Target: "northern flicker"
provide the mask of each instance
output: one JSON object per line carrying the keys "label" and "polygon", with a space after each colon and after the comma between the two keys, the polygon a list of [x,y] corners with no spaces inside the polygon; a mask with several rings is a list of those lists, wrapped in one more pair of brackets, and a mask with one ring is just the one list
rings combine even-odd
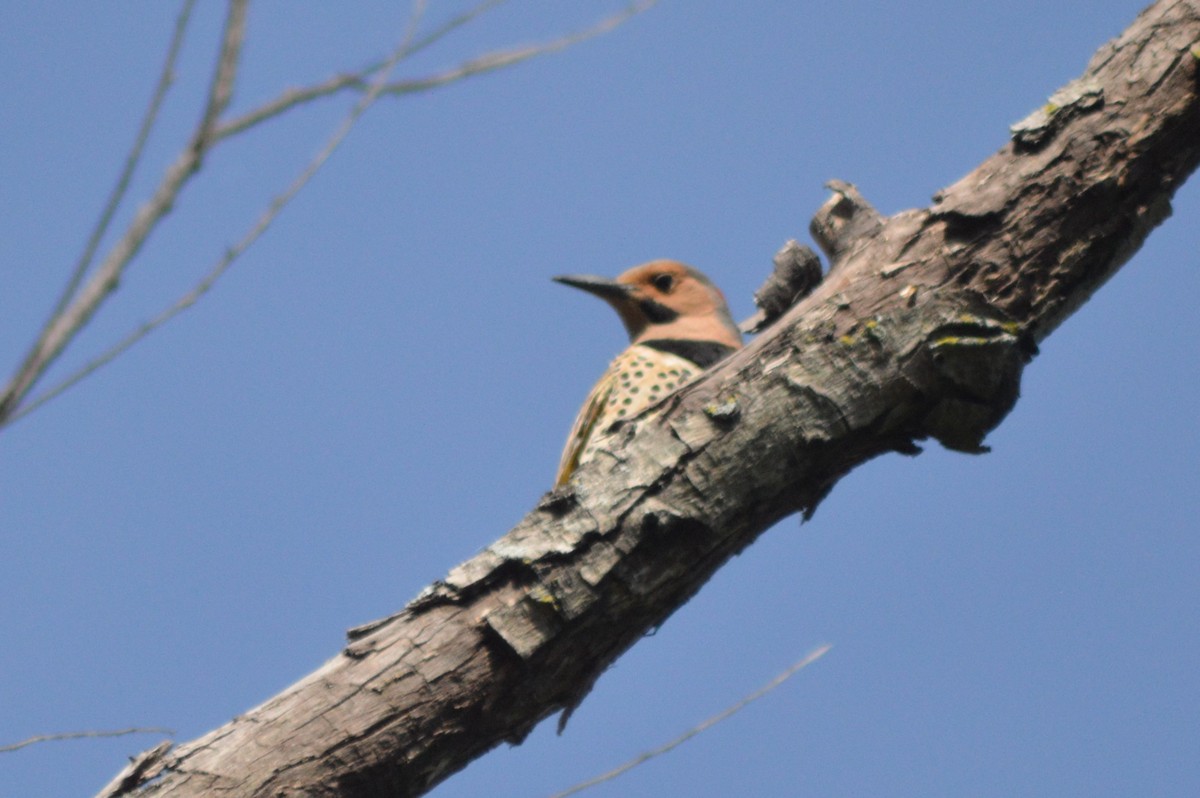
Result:
{"label": "northern flicker", "polygon": [[579,465],[589,461],[614,423],[633,416],[700,374],[703,370],[742,346],[741,336],[719,289],[704,275],[690,266],[671,260],[657,260],[630,269],[614,280],[591,276],[557,276],[553,280],[587,291],[605,300],[618,312],[632,343],[609,366],[587,398],[570,433],[559,466],[556,487],[565,484]]}

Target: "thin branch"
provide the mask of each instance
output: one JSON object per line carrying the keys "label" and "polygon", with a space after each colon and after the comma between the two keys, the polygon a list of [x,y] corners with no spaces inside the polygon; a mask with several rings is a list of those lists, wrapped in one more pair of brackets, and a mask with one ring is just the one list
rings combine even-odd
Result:
{"label": "thin branch", "polygon": [[446,71],[421,78],[395,82],[386,86],[386,93],[393,95],[411,94],[436,88],[471,77],[509,67],[530,59],[562,50],[586,40],[611,31],[631,17],[646,10],[656,4],[659,0],[644,0],[586,30],[564,36],[548,42],[485,54]]}
{"label": "thin branch", "polygon": [[162,104],[175,77],[175,65],[196,0],[185,0],[176,19],[173,35],[162,66],[157,84],[133,145],[127,156],[121,173],[90,236],[69,280],[49,318],[54,319],[66,308],[94,259],[96,251],[126,193],[132,177],[140,163],[143,150],[155,123]]}
{"label": "thin branch", "polygon": [[9,414],[57,354],[48,346],[51,334],[78,290],[84,276],[94,260],[96,250],[124,196],[167,91],[173,81],[174,67],[195,0],[186,0],[176,20],[174,31],[155,91],[120,176],[74,269],[52,312],[44,325],[37,341],[25,358],[11,382],[0,395],[0,426],[5,423]]}
{"label": "thin branch", "polygon": [[231,95],[243,38],[247,0],[231,0],[222,38],[221,50],[204,114],[191,142],[169,168],[153,197],[140,208],[129,228],[91,278],[62,312],[48,322],[32,351],[0,396],[0,427],[8,422],[24,397],[68,344],[89,321],[105,298],[116,289],[125,268],[139,250],[158,221],[171,210],[185,183],[199,168],[207,148],[213,140],[212,131],[217,117],[227,106]]}
{"label": "thin branch", "polygon": [[[284,192],[274,198],[267,209],[242,239],[230,249],[194,287],[154,317],[143,323],[86,364],[17,409],[5,408],[0,399],[0,426],[22,418],[63,393],[122,354],[149,334],[192,306],[210,290],[236,259],[263,234],[282,210],[334,152],[363,113],[383,95],[402,95],[432,89],[469,77],[501,69],[538,56],[562,50],[575,44],[610,31],[632,17],[657,4],[658,0],[642,0],[587,29],[544,43],[483,55],[445,72],[419,79],[388,82],[387,78],[399,62],[505,0],[487,0],[422,38],[416,38],[416,20],[421,11],[415,10],[404,40],[383,63],[358,74],[338,76],[318,86],[288,94],[262,108],[224,124],[215,124],[204,137],[198,132],[194,142],[206,142],[207,149],[223,138],[246,129],[301,103],[351,87],[366,87],[366,91],[322,150]],[[218,97],[216,80],[212,97]],[[415,4],[415,9],[424,9],[422,2]],[[365,75],[376,74],[368,83]]]}
{"label": "thin branch", "polygon": [[340,145],[363,114],[377,101],[387,84],[386,80],[394,66],[403,58],[426,7],[426,0],[416,0],[404,38],[384,65],[378,79],[350,111],[322,149],[284,191],[273,199],[255,223],[237,243],[228,249],[212,268],[194,287],[157,315],[142,324],[101,354],[12,413],[10,420],[14,421],[38,409],[123,353],[147,335],[193,305],[212,288],[239,256],[245,252],[269,227],[284,208],[318,171]]}
{"label": "thin branch", "polygon": [[226,25],[224,38],[214,78],[210,86],[209,98],[204,113],[193,142],[193,146],[201,156],[211,142],[214,131],[220,118],[230,103],[244,37],[245,25],[245,18],[249,0],[230,0],[229,14]]}
{"label": "thin branch", "polygon": [[369,82],[365,76],[370,73],[370,69],[360,72],[335,75],[322,82],[308,87],[287,89],[282,95],[258,108],[228,121],[218,127],[215,135],[218,139],[233,136],[296,107],[320,98],[332,95],[348,88],[365,89]]}
{"label": "thin branch", "polygon": [[831,644],[824,644],[811,652],[778,675],[769,683],[718,714],[707,719],[673,740],[655,749],[643,753],[631,760],[601,775],[575,785],[563,791],[554,794],[549,798],[564,798],[613,779],[651,759],[665,754],[704,731],[732,716],[747,706],[780,686],[798,672],[820,658],[832,648]]}
{"label": "thin branch", "polygon": [[102,730],[58,733],[34,736],[14,744],[0,746],[0,753],[12,752],[32,745],[45,742],[87,738],[103,738],[123,736],[135,734],[159,734],[172,737],[177,733],[171,729],[156,727],[132,727],[127,729],[115,730]]}
{"label": "thin branch", "polygon": [[[214,134],[218,139],[234,135],[305,103],[334,94],[349,88],[366,91],[371,83],[371,77],[388,63],[390,59],[382,59],[354,73],[344,73],[335,75],[320,83],[308,87],[288,89],[280,97],[219,126]],[[413,40],[401,58],[407,58],[427,48],[457,29],[465,25],[508,0],[485,0],[474,7],[453,18],[424,36]]]}
{"label": "thin branch", "polygon": [[[657,4],[658,0],[642,0],[589,28],[548,42],[485,54],[443,72],[421,78],[403,80],[390,83],[384,88],[383,93],[397,96],[435,89],[463,79],[508,67],[536,57],[553,53],[612,30],[632,17],[645,11]],[[219,138],[236,134],[272,118],[294,107],[347,90],[363,91],[371,84],[370,76],[378,70],[379,65],[372,65],[359,72],[338,74],[312,86],[288,90],[275,100],[221,125],[215,134]],[[505,0],[490,0],[479,5],[413,44],[404,57],[412,55]]]}

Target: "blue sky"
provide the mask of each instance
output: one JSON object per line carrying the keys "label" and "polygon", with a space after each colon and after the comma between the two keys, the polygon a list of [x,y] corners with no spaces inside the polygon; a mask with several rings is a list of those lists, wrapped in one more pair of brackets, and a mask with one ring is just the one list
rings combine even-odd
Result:
{"label": "blue sky", "polygon": [[[851,180],[885,214],[921,205],[1004,143],[1007,129],[1083,68],[1092,52],[1133,20],[1139,5],[1111,0],[801,4],[664,1],[610,35],[508,71],[374,107],[304,193],[197,307],[61,398],[0,433],[0,641],[0,745],[54,731],[166,725],[187,741],[262,701],[337,653],[345,628],[385,615],[514,525],[550,485],[563,439],[590,384],[625,341],[611,310],[548,279],[563,272],[614,273],[654,257],[682,258],[710,274],[743,318],[776,250],[788,237],[802,240],[829,178]],[[700,594],[603,676],[560,738],[547,722],[521,747],[500,749],[440,786],[439,798],[546,796],[664,742],[755,689],[821,642],[835,646],[822,660],[735,718],[590,795],[923,795],[1192,796],[1200,792],[1200,579],[1196,336],[1191,329],[1200,263],[1200,183],[1178,192],[1174,215],[1119,274],[1044,344],[1025,376],[1022,400],[979,458],[929,448],[920,458],[883,457],[847,476],[806,525],[789,518],[723,569]],[[0,75],[5,99],[0,157],[0,362],[13,369],[53,302],[118,171],[154,82],[176,11],[171,3],[46,5],[7,3],[0,12]],[[62,376],[188,289],[319,149],[353,100],[319,103],[218,148],[130,270],[121,288],[51,375]],[[261,3],[253,7],[235,111],[373,59],[401,37],[403,5]],[[155,736],[47,744],[0,756],[0,798],[91,795]],[[512,1],[399,71],[419,75],[489,50],[585,27],[620,5]],[[166,110],[130,196],[144,200],[197,118],[222,9],[201,3]],[[432,3],[431,21],[456,7]]]}

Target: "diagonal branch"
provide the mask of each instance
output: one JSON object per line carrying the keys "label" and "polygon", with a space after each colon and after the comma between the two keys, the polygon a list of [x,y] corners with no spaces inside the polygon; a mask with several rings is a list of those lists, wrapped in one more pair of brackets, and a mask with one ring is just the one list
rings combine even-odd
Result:
{"label": "diagonal branch", "polygon": [[94,259],[96,251],[126,193],[133,175],[141,161],[142,152],[157,119],[160,108],[175,77],[175,65],[196,0],[185,0],[177,17],[174,30],[157,84],[133,145],[127,157],[121,173],[90,236],[70,278],[51,314],[52,319],[61,313],[75,294],[83,278]]}
{"label": "diagonal branch", "polygon": [[[335,75],[322,82],[308,87],[288,89],[277,98],[264,104],[258,108],[227,121],[218,128],[217,135],[222,138],[229,137],[281,114],[297,106],[350,89],[366,91],[371,83],[371,76],[377,73],[386,63],[386,59],[376,62],[356,72]],[[424,36],[415,39],[409,45],[402,58],[414,55],[436,43],[455,30],[475,20],[488,11],[509,0],[484,0],[475,6],[452,18]]]}
{"label": "diagonal branch", "polygon": [[158,221],[171,210],[185,184],[199,169],[212,137],[217,117],[226,108],[231,97],[243,37],[247,0],[231,0],[223,32],[218,65],[210,87],[208,102],[191,143],[170,167],[152,198],[140,208],[129,228],[90,279],[62,311],[49,321],[30,354],[0,395],[0,426],[6,424],[30,389],[118,285],[125,268],[137,253]]}
{"label": "diagonal branch", "polygon": [[[384,93],[398,96],[431,90],[471,77],[503,69],[540,56],[553,53],[611,31],[632,17],[645,11],[657,4],[658,0],[643,0],[585,30],[545,42],[486,54],[439,73],[419,78],[396,81],[385,86]],[[376,63],[358,72],[335,75],[322,82],[308,87],[289,89],[277,98],[220,126],[216,135],[222,138],[242,132],[298,106],[346,91],[366,91],[371,84],[370,78],[381,67]],[[431,45],[453,30],[469,22],[505,0],[488,0],[446,23],[428,35],[412,43],[403,57],[408,57]]]}
{"label": "diagonal branch", "polygon": [[641,754],[629,761],[607,772],[554,794],[549,798],[566,798],[603,783],[610,781],[652,759],[667,753],[699,734],[731,717],[752,703],[763,697],[780,686],[801,670],[812,664],[826,654],[832,646],[824,643],[790,666],[765,685],[714,716],[708,718],[674,739],[656,748]]}
{"label": "diagonal branch", "polygon": [[[94,256],[95,249],[124,193],[144,142],[141,134],[124,174],[51,318],[12,379],[0,394],[0,428],[41,407],[119,356],[140,340],[188,308],[209,291],[241,253],[266,231],[272,221],[329,157],[363,113],[383,95],[401,95],[437,88],[472,76],[491,72],[560,50],[609,31],[656,4],[657,0],[640,0],[619,13],[583,31],[540,44],[485,55],[438,74],[415,80],[386,81],[398,62],[432,45],[507,0],[484,0],[421,37],[413,25],[403,44],[387,58],[357,73],[339,75],[311,87],[291,90],[257,109],[223,123],[221,119],[231,100],[245,29],[246,0],[231,0],[216,69],[202,117],[187,146],[168,170],[151,200],[140,208],[131,225],[86,285],[78,288]],[[78,369],[30,400],[27,395],[118,285],[122,275],[158,222],[171,210],[187,182],[199,170],[207,153],[219,142],[300,105],[349,89],[364,92],[328,145],[284,192],[277,196],[244,237],[187,293]],[[174,43],[143,129],[147,136],[171,73],[183,23],[177,23]],[[189,0],[183,11],[190,13],[194,0]],[[424,16],[414,12],[413,21]]]}
{"label": "diagonal branch", "polygon": [[249,0],[231,0],[215,75],[210,85],[209,95],[201,121],[194,136],[192,147],[197,153],[197,169],[200,160],[211,144],[218,121],[230,104],[245,32],[245,18]]}
{"label": "diagonal branch", "polygon": [[14,421],[38,409],[119,356],[156,329],[192,306],[213,287],[235,261],[264,234],[279,214],[322,167],[344,140],[361,116],[379,99],[391,71],[404,55],[409,40],[414,35],[426,5],[425,0],[417,0],[403,41],[395,50],[366,94],[356,103],[322,149],[282,193],[273,198],[266,209],[241,239],[228,249],[204,277],[190,290],[154,317],[142,324],[82,367],[23,405],[10,415],[10,421]]}
{"label": "diagonal branch", "polygon": [[547,495],[513,530],[426,590],[396,615],[351,631],[349,644],[318,670],[224,726],[167,753],[137,796],[419,795],[501,742],[518,743],[544,718],[579,705],[603,670],[698,591],[715,571],[777,521],[798,511],[809,515],[845,473],[881,453],[919,451],[914,442],[932,437],[952,449],[974,452],[1016,402],[1023,365],[1043,339],[1126,261],[1170,211],[1170,198],[1200,163],[1200,9],[1193,0],[1157,0],[1119,38],[1098,51],[1081,80],[1057,94],[1051,111],[1020,124],[1005,147],[925,207],[882,218],[849,184],[840,184],[814,221],[815,237],[833,261],[827,278],[750,345],[624,425],[607,451],[578,471],[571,485]]}
{"label": "diagonal branch", "polygon": [[486,54],[443,72],[415,79],[399,81],[388,85],[385,90],[388,94],[399,95],[415,93],[432,89],[468,78],[512,66],[533,58],[563,50],[579,43],[611,31],[631,17],[644,11],[656,4],[659,0],[644,0],[588,29],[547,42]]}
{"label": "diagonal branch", "polygon": [[171,737],[175,735],[175,730],[158,727],[133,727],[119,730],[103,730],[54,733],[34,736],[12,744],[0,745],[0,754],[14,751],[37,744],[47,742],[77,739],[104,738],[141,734],[159,734]]}

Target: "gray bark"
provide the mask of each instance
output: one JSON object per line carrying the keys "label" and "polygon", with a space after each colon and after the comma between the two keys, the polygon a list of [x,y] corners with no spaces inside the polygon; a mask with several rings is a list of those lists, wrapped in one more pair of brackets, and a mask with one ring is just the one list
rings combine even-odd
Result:
{"label": "gray bark", "polygon": [[882,218],[849,186],[841,183],[813,221],[813,234],[833,264],[827,278],[744,350],[626,425],[611,449],[581,470],[569,488],[546,496],[518,526],[391,617],[352,631],[347,647],[313,674],[223,727],[145,762],[107,793],[170,796],[416,796],[502,741],[519,742],[542,720],[561,710],[564,720],[614,659],[688,600],[722,564],[782,517],[811,512],[844,473],[882,452],[917,452],[916,442],[930,437],[953,449],[975,452],[1016,401],[1022,367],[1042,340],[1125,262],[1170,211],[1170,196],[1200,161],[1200,3],[1163,0],[1148,8],[1122,36],[1101,48],[1082,76],[1016,127],[1006,146],[924,208]]}

